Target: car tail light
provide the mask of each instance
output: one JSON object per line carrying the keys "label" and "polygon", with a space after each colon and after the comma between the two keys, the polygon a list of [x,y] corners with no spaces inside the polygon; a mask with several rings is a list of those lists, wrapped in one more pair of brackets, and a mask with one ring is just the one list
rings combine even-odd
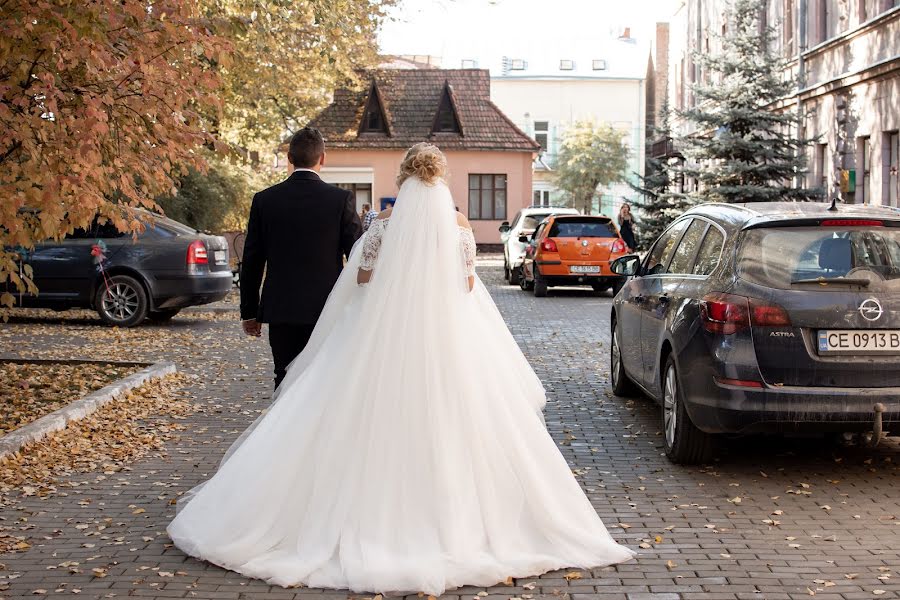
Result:
{"label": "car tail light", "polygon": [[202,240],[195,240],[189,245],[187,253],[186,262],[189,265],[204,265],[208,264],[208,252],[206,246]]}
{"label": "car tail light", "polygon": [[754,326],[791,327],[791,320],[785,309],[776,304],[766,304],[754,299],[750,299],[751,321]]}
{"label": "car tail light", "polygon": [[763,386],[762,382],[751,380],[743,380],[726,378],[714,377],[714,380],[718,383],[724,385],[728,385],[740,387],[757,388],[762,388]]}
{"label": "car tail light", "polygon": [[700,303],[701,318],[704,329],[712,333],[723,334],[732,334],[750,327],[748,300],[744,297],[721,293],[714,293],[704,296]]}
{"label": "car tail light", "polygon": [[623,253],[626,251],[627,247],[624,241],[620,238],[616,239],[611,248],[611,253]]}
{"label": "car tail light", "polygon": [[559,251],[555,240],[549,238],[544,240],[541,244],[541,249],[546,252],[551,252],[555,253]]}
{"label": "car tail light", "polygon": [[883,222],[879,220],[851,219],[829,219],[827,220],[823,220],[820,224],[821,226],[842,227],[850,227],[863,226],[867,227],[878,226],[883,226]]}
{"label": "car tail light", "polygon": [[705,295],[700,304],[700,310],[704,328],[712,333],[727,334],[735,333],[751,326],[791,327],[791,320],[785,309],[776,304],[766,303],[760,300],[735,295],[719,293]]}

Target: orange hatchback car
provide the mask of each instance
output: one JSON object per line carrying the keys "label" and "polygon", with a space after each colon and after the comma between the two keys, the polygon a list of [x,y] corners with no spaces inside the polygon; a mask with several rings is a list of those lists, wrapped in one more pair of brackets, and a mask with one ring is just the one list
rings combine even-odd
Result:
{"label": "orange hatchback car", "polygon": [[611,289],[614,297],[625,283],[625,278],[610,271],[610,262],[626,254],[628,249],[611,219],[603,216],[553,215],[543,220],[530,238],[522,237],[520,241],[528,243],[520,283],[521,288],[526,291],[533,290],[536,297],[545,297],[549,286],[591,285],[597,292]]}

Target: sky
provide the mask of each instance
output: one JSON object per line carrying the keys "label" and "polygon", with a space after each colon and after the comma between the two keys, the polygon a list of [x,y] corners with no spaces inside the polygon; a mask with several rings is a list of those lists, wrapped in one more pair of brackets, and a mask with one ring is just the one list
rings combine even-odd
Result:
{"label": "sky", "polygon": [[624,27],[630,27],[632,36],[648,48],[655,35],[655,22],[668,20],[681,0],[400,0],[391,13],[393,18],[383,25],[379,38],[382,54],[410,54],[440,56],[444,68],[459,68],[462,59],[477,59],[481,68],[497,68],[501,56],[513,56],[533,42],[543,48],[563,50],[573,43],[618,36]]}

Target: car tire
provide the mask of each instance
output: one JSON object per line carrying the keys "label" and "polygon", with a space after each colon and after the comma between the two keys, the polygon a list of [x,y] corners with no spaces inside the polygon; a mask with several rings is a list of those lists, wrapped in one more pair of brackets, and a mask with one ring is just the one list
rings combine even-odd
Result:
{"label": "car tire", "polygon": [[521,267],[517,267],[510,269],[508,282],[509,281],[510,285],[519,285],[522,279]]}
{"label": "car tire", "polygon": [[690,419],[685,407],[676,365],[673,355],[669,355],[666,361],[662,376],[663,402],[662,406],[663,436],[666,456],[674,463],[687,465],[706,462],[711,458],[713,447],[713,436],[698,429]]}
{"label": "car tire", "polygon": [[535,297],[546,297],[548,292],[548,286],[547,281],[535,270],[533,288]]}
{"label": "car tire", "polygon": [[625,397],[629,397],[634,396],[637,392],[637,388],[625,371],[621,358],[621,352],[619,344],[619,339],[616,328],[617,324],[613,320],[612,329],[610,354],[611,359],[610,380],[612,391],[616,396]]}
{"label": "car tire", "polygon": [[160,323],[169,321],[179,313],[181,309],[177,308],[173,309],[163,309],[152,311],[150,311],[147,318],[151,321]]}
{"label": "car tire", "polygon": [[144,321],[149,311],[149,301],[148,296],[142,284],[136,278],[126,275],[115,275],[108,278],[108,282],[103,282],[97,290],[95,298],[95,308],[102,320],[109,325],[123,327],[133,327]]}
{"label": "car tire", "polygon": [[524,273],[524,267],[520,267],[519,276],[519,285],[522,290],[528,292],[532,291],[534,288],[534,280],[530,281],[527,279]]}

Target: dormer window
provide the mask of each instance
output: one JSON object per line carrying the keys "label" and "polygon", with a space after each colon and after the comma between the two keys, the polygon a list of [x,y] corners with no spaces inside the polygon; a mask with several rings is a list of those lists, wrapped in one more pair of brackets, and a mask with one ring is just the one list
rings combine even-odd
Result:
{"label": "dormer window", "polygon": [[373,81],[360,124],[359,133],[373,133],[390,134],[387,124],[386,114],[378,90],[377,86]]}
{"label": "dormer window", "polygon": [[471,59],[463,59],[461,62],[461,68],[466,69],[473,69],[478,68],[478,64],[477,60]]}
{"label": "dormer window", "polygon": [[433,124],[432,133],[462,133],[456,108],[452,94],[452,88],[447,81],[445,83],[437,112]]}
{"label": "dormer window", "polygon": [[510,70],[519,71],[525,70],[527,66],[526,60],[520,59],[512,59],[510,62]]}
{"label": "dormer window", "polygon": [[563,71],[571,71],[575,69],[575,64],[573,60],[566,59],[562,59],[560,62],[559,69]]}
{"label": "dormer window", "polygon": [[607,61],[604,59],[594,59],[592,62],[592,68],[594,71],[607,70]]}

